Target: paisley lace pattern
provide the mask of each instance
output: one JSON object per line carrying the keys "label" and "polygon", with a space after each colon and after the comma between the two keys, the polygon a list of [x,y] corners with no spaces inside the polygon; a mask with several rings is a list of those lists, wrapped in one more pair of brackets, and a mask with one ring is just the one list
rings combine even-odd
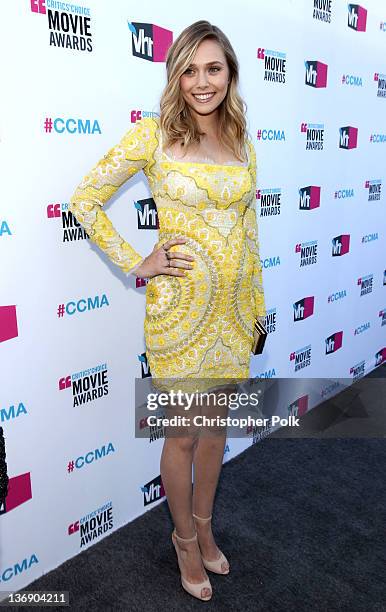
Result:
{"label": "paisley lace pattern", "polygon": [[121,141],[104,156],[83,179],[70,200],[70,210],[94,242],[126,273],[134,273],[144,258],[120,236],[103,210],[103,205],[126,180],[142,169],[146,175],[157,209],[159,225],[158,247],[172,237],[182,236],[189,240],[170,249],[189,253],[195,257],[195,267],[182,277],[161,274],[149,279],[146,286],[146,312],[144,326],[147,357],[155,386],[166,388],[165,379],[193,379],[195,389],[207,389],[211,386],[204,379],[248,378],[255,316],[264,318],[266,314],[259,249],[258,230],[256,216],[256,156],[253,144],[247,140],[248,162],[223,164],[173,159],[163,151],[158,117],[142,119],[126,132]]}

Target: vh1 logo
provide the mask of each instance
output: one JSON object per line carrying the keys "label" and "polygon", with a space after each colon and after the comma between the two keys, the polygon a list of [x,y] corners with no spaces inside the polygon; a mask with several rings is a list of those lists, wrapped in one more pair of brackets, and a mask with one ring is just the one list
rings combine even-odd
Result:
{"label": "vh1 logo", "polygon": [[325,350],[326,350],[325,354],[330,354],[336,351],[342,347],[343,333],[343,331],[338,331],[333,334],[327,338],[326,337],[325,344]]}
{"label": "vh1 logo", "polygon": [[299,210],[309,210],[314,209],[320,207],[320,196],[321,188],[317,186],[308,186],[299,189]]}
{"label": "vh1 logo", "polygon": [[165,62],[167,52],[173,41],[173,32],[153,24],[133,22],[128,22],[128,26],[132,34],[132,52],[133,56],[155,62]]}
{"label": "vh1 logo", "polygon": [[350,235],[341,235],[332,239],[332,256],[340,256],[348,253],[349,251],[350,239]]}
{"label": "vh1 logo", "polygon": [[327,87],[327,75],[328,65],[316,60],[305,61],[306,72],[305,75],[305,84],[317,88],[323,88]]}
{"label": "vh1 logo", "polygon": [[347,149],[352,149],[357,147],[358,130],[359,129],[351,126],[347,126],[339,128],[339,148]]}
{"label": "vh1 logo", "polygon": [[146,352],[141,353],[143,354],[138,355],[138,359],[140,363],[141,367],[141,379],[146,378],[151,376],[151,373],[149,365],[147,358]]}
{"label": "vh1 logo", "polygon": [[386,347],[385,347],[380,350],[380,351],[376,353],[375,358],[375,366],[379,365],[386,361]]}
{"label": "vh1 logo", "polygon": [[367,10],[359,5],[353,4],[348,4],[348,27],[357,31],[365,32],[366,30],[367,14]]}
{"label": "vh1 logo", "polygon": [[165,496],[164,488],[161,477],[160,475],[142,486],[141,489],[144,495],[144,507],[160,499]]}
{"label": "vh1 logo", "polygon": [[159,223],[156,205],[153,198],[147,198],[135,201],[134,205],[137,211],[137,229],[159,229]]}
{"label": "vh1 logo", "polygon": [[313,315],[314,311],[314,296],[305,297],[294,304],[294,322],[299,320],[303,320]]}

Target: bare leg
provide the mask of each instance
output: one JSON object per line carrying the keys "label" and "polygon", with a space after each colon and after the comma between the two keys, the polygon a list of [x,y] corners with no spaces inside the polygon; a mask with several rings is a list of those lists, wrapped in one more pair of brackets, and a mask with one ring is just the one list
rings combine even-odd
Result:
{"label": "bare leg", "polygon": [[[212,514],[215,495],[219,477],[221,470],[226,439],[226,428],[206,428],[200,437],[193,456],[194,472],[193,501],[193,513],[204,519]],[[204,558],[210,560],[219,559],[220,551],[215,542],[210,521],[200,521],[195,521],[201,551]],[[228,407],[217,406],[216,409],[203,410],[206,416],[216,416],[225,417],[228,413]],[[225,562],[223,566],[224,571],[230,566]],[[223,392],[229,393],[233,392],[230,388]]]}
{"label": "bare leg", "polygon": [[[191,538],[196,532],[195,526],[192,515],[192,463],[194,449],[197,443],[197,436],[187,435],[183,437],[165,437],[161,458],[160,468],[161,476],[169,507],[177,533],[181,538]],[[208,577],[202,562],[200,549],[197,540],[185,543],[178,540],[182,565],[181,571],[186,580],[193,583],[200,583]],[[202,588],[202,596],[210,595],[210,589]],[[174,413],[179,412],[175,409]]]}

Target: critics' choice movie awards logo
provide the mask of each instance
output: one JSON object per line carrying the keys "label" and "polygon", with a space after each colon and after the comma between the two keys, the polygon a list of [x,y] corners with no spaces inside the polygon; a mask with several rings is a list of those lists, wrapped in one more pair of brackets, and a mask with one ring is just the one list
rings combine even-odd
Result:
{"label": "critics' choice movie awards logo", "polygon": [[358,277],[357,285],[360,289],[360,297],[367,294],[372,293],[373,287],[373,274],[368,274],[370,275],[363,276],[359,278]]}
{"label": "critics' choice movie awards logo", "polygon": [[381,327],[384,326],[386,326],[386,308],[383,309],[379,311],[380,323]]}
{"label": "critics' choice movie awards logo", "polygon": [[133,22],[128,21],[128,27],[132,35],[132,52],[133,56],[153,62],[165,62],[167,52],[173,41],[173,32],[154,24]]}
{"label": "critics' choice movie awards logo", "polygon": [[257,59],[263,61],[264,65],[264,76],[262,80],[280,83],[284,84],[286,75],[286,53],[278,51],[265,49],[266,48],[257,48]]}
{"label": "critics' choice movie awards logo", "polygon": [[257,189],[256,198],[260,206],[260,217],[263,217],[279,215],[281,212],[281,208],[282,188],[269,188],[267,189]]}
{"label": "critics' choice movie awards logo", "polygon": [[309,124],[302,121],[300,128],[301,133],[306,134],[305,150],[322,150],[324,143],[324,135],[325,129],[324,124]]}
{"label": "critics' choice movie awards logo", "polygon": [[77,220],[73,214],[68,209],[68,203],[49,203],[46,208],[47,218],[52,219],[60,219],[61,223],[62,237],[62,243],[71,242],[83,240],[89,237],[86,231],[83,227]]}
{"label": "critics' choice movie awards logo", "polygon": [[303,267],[317,263],[317,256],[318,254],[317,249],[318,245],[317,240],[310,241],[303,243],[299,243],[295,245],[295,253],[300,253],[300,258],[299,267]]}
{"label": "critics' choice movie awards logo", "polygon": [[59,379],[59,390],[72,389],[73,401],[73,408],[89,402],[100,398],[108,394],[108,375],[107,364],[101,364],[90,368]]}
{"label": "critics' choice movie awards logo", "polygon": [[266,419],[268,420],[262,425],[246,425],[245,435],[251,437],[251,445],[256,444],[261,441],[268,436],[273,432],[273,428],[270,422],[270,419]]}
{"label": "critics' choice movie awards logo", "polygon": [[318,21],[322,21],[326,23],[331,23],[332,17],[332,10],[333,0],[314,0],[313,5],[313,18]]}
{"label": "critics' choice movie awards logo", "polygon": [[377,92],[377,97],[386,97],[386,76],[385,74],[375,73],[374,77],[374,81],[378,83]]}
{"label": "critics' choice movie awards logo", "polygon": [[351,366],[349,371],[351,376],[352,376],[353,381],[357,380],[363,377],[365,373],[365,360],[363,360],[357,364],[353,366]]}
{"label": "critics' choice movie awards logo", "polygon": [[78,51],[92,51],[92,37],[90,9],[79,5],[53,0],[30,0],[30,8],[32,12],[42,15],[47,15],[47,23],[49,31],[49,45]]}
{"label": "critics' choice movie awards logo", "polygon": [[109,531],[114,527],[112,503],[111,500],[101,507],[91,512],[68,526],[68,536],[78,535],[79,539],[80,549],[105,535]]}
{"label": "critics' choice movie awards logo", "polygon": [[277,310],[275,306],[267,311],[264,322],[264,325],[267,331],[267,333],[271,334],[275,332],[277,328]]}
{"label": "critics' choice movie awards logo", "polygon": [[292,371],[296,372],[302,369],[311,365],[311,344],[292,352],[290,355],[290,362],[293,362],[293,366],[294,370]]}
{"label": "critics' choice movie awards logo", "polygon": [[379,179],[375,180],[367,180],[365,183],[365,187],[368,191],[368,201],[372,201],[377,200],[378,202],[381,198],[381,193],[382,181]]}
{"label": "critics' choice movie awards logo", "polygon": [[[139,419],[138,426],[141,433],[141,437],[145,437],[149,439],[149,443],[155,442],[159,439],[165,438],[165,427],[160,421],[155,424],[149,424],[149,416],[145,414],[145,416]],[[151,416],[155,416],[158,418],[165,418],[165,413],[162,407],[159,407]],[[144,430],[146,430],[146,434],[143,434]]]}

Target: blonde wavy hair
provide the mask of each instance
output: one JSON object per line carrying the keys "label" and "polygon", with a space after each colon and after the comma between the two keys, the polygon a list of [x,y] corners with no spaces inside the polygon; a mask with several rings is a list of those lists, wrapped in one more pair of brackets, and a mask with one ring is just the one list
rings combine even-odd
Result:
{"label": "blonde wavy hair", "polygon": [[246,126],[245,114],[247,106],[238,93],[239,73],[239,64],[235,53],[226,35],[216,26],[205,20],[200,20],[185,28],[168,49],[166,60],[167,83],[160,100],[160,126],[165,149],[178,141],[182,141],[185,150],[190,143],[199,144],[202,133],[182,95],[180,84],[180,77],[190,65],[200,43],[206,39],[212,39],[218,42],[222,48],[225,55],[229,70],[229,83],[226,95],[219,108],[219,123],[220,143],[229,148],[240,161],[245,161],[245,141],[248,136]]}

